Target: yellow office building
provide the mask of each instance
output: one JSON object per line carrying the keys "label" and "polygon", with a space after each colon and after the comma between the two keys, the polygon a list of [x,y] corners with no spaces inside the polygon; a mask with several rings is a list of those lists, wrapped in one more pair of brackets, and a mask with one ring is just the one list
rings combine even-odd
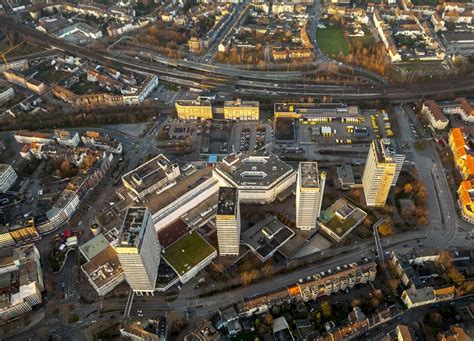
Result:
{"label": "yellow office building", "polygon": [[190,120],[207,119],[211,119],[213,118],[211,102],[210,101],[190,100],[183,100],[179,101],[176,101],[175,106],[177,113],[178,119]]}
{"label": "yellow office building", "polygon": [[224,118],[228,120],[259,120],[259,101],[243,101],[240,99],[233,101],[224,101]]}
{"label": "yellow office building", "polygon": [[391,186],[395,184],[401,169],[405,156],[391,153],[381,140],[372,141],[362,179],[363,187],[367,206],[378,207],[382,207],[385,205]]}

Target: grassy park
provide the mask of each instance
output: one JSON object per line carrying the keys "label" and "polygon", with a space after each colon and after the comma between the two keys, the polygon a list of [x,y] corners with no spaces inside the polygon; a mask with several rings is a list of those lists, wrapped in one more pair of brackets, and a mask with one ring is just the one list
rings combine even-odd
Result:
{"label": "grassy park", "polygon": [[349,45],[344,35],[343,29],[339,27],[330,27],[323,29],[318,29],[316,35],[316,39],[319,47],[324,54],[332,56],[337,56],[341,52],[346,56],[349,52]]}

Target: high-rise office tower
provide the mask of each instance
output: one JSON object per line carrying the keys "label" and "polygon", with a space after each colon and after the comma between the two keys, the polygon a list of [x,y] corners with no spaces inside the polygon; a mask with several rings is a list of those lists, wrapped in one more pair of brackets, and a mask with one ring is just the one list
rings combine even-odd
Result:
{"label": "high-rise office tower", "polygon": [[161,249],[155,229],[152,221],[152,217],[148,209],[144,207],[130,207],[127,211],[122,225],[120,231],[118,241],[115,248],[125,274],[127,281],[133,290],[138,293],[153,293],[155,288]]}
{"label": "high-rise office tower", "polygon": [[325,172],[320,173],[319,175],[317,162],[300,162],[298,170],[296,194],[296,226],[303,230],[308,230],[316,228],[316,221],[320,214],[324,191],[326,176]]}
{"label": "high-rise office tower", "polygon": [[363,175],[362,182],[367,206],[380,207],[384,206],[391,187],[396,184],[404,161],[404,155],[396,154],[385,145],[382,140],[373,140],[370,147]]}
{"label": "high-rise office tower", "polygon": [[219,255],[239,255],[240,234],[241,226],[238,193],[237,189],[229,187],[220,187],[219,189],[216,222],[218,241]]}

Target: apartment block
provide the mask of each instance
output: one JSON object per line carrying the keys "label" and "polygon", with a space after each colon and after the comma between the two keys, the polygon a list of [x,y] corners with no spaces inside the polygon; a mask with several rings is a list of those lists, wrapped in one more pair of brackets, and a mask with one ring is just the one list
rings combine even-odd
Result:
{"label": "apartment block", "polygon": [[467,180],[471,179],[474,175],[474,159],[471,153],[461,128],[454,128],[450,130],[448,140],[449,145],[452,152],[456,168],[458,169],[463,179]]}
{"label": "apartment block", "polygon": [[439,130],[443,130],[449,125],[449,121],[444,113],[441,108],[437,105],[435,101],[431,100],[426,100],[423,104],[421,111],[423,115],[427,118],[429,123],[433,129]]}
{"label": "apartment block", "polygon": [[361,264],[353,263],[342,266],[334,271],[330,270],[315,275],[308,279],[291,286],[266,295],[246,299],[241,303],[237,305],[239,314],[251,316],[254,313],[258,313],[266,311],[275,304],[297,300],[307,301],[330,295],[339,291],[351,288],[358,284],[364,284],[374,280],[377,272],[377,266],[375,262]]}
{"label": "apartment block", "polygon": [[81,138],[83,143],[87,146],[95,147],[96,148],[118,154],[122,154],[122,144],[116,140],[106,134],[101,134],[100,132],[92,131],[87,131]]}
{"label": "apartment block", "polygon": [[323,199],[326,176],[325,172],[319,174],[318,170],[318,166],[316,162],[300,162],[298,170],[296,192],[296,226],[303,230],[315,229],[317,225],[316,221],[321,212],[321,207]]}

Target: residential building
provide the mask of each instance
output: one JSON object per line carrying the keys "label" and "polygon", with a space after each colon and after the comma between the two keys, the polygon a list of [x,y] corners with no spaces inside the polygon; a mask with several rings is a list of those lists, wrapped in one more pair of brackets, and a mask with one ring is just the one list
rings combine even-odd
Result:
{"label": "residential building", "polygon": [[6,103],[12,98],[15,96],[15,92],[13,88],[11,87],[0,87],[0,105],[2,105]]}
{"label": "residential building", "polygon": [[202,45],[202,43],[200,39],[196,37],[191,37],[188,41],[188,47],[190,52],[197,54],[201,53]]}
{"label": "residential building", "polygon": [[140,320],[136,320],[126,321],[122,323],[119,329],[122,336],[128,339],[136,341],[167,341],[167,322],[165,317],[158,317],[154,319]]}
{"label": "residential building", "polygon": [[211,102],[206,100],[205,101],[195,100],[181,100],[175,102],[175,107],[177,111],[177,115],[179,119],[189,120],[208,119],[212,119],[213,117]]}
{"label": "residential building", "polygon": [[243,302],[237,305],[239,314],[249,316],[255,313],[265,312],[274,305],[295,300],[300,300],[304,301],[315,300],[320,297],[328,296],[339,291],[349,289],[358,284],[364,284],[375,279],[377,269],[377,265],[373,262],[362,264],[353,263],[341,266],[337,269],[322,272],[311,277],[306,280],[302,279],[297,283],[287,288],[281,289],[268,294],[243,300]]}
{"label": "residential building", "polygon": [[470,151],[463,132],[462,128],[452,128],[449,133],[448,140],[449,145],[453,155],[455,165],[464,180],[468,180],[474,177],[474,160],[473,156],[468,152]]}
{"label": "residential building", "polygon": [[131,171],[122,176],[122,182],[125,187],[131,191],[130,195],[134,200],[142,199],[147,195],[154,192],[154,193],[158,194],[176,184],[176,180],[180,175],[180,170],[178,165],[169,161],[162,153]]}
{"label": "residential building", "polygon": [[432,287],[425,287],[417,289],[415,288],[410,288],[402,292],[401,298],[404,303],[408,309],[415,308],[423,305],[432,304],[438,302],[446,301],[450,300],[454,298],[454,287],[450,286],[445,288],[439,289],[435,289]]}
{"label": "residential building", "polygon": [[241,226],[240,217],[240,213],[238,193],[237,189],[229,187],[220,187],[218,197],[218,202],[216,220],[217,235],[218,241],[219,254],[222,256],[239,256]]}
{"label": "residential building", "polygon": [[155,286],[160,258],[160,252],[161,248],[158,239],[149,210],[143,207],[131,207],[128,208],[122,225],[120,229],[118,240],[115,246],[116,252],[125,273],[126,279],[133,291],[140,294],[147,293],[153,294]]}
{"label": "residential building", "polygon": [[292,334],[289,327],[288,323],[285,318],[284,315],[273,320],[272,330],[273,332],[274,339],[277,341],[294,341],[295,339]]}
{"label": "residential building", "polygon": [[359,307],[354,307],[352,311],[348,314],[348,323],[338,328],[329,328],[328,333],[328,337],[321,339],[325,341],[340,340],[351,340],[360,337],[369,330],[370,325],[369,320]]}
{"label": "residential building", "polygon": [[56,140],[58,144],[67,146],[72,147],[77,147],[80,141],[80,138],[78,133],[72,133],[68,131],[65,130],[55,129],[53,135],[53,139],[55,139]]}
{"label": "residential building", "polygon": [[408,326],[400,324],[396,326],[396,329],[397,341],[413,341],[413,338],[409,329]]}
{"label": "residential building", "polygon": [[224,114],[224,119],[231,120],[248,120],[259,121],[259,101],[243,101],[240,99],[238,99],[234,101],[225,101],[223,110]]}
{"label": "residential building", "polygon": [[92,131],[87,131],[81,138],[83,143],[87,146],[97,147],[96,148],[114,153],[121,154],[122,152],[122,144],[116,140],[106,134],[101,134],[100,132]]}
{"label": "residential building", "polygon": [[449,121],[444,113],[441,108],[437,105],[435,101],[431,100],[426,100],[423,104],[421,111],[425,116],[428,120],[429,123],[432,128],[437,130],[441,130],[445,129],[448,125]]}
{"label": "residential building", "polygon": [[15,171],[11,165],[4,164],[0,164],[0,193],[5,193],[13,186],[16,181],[18,177]]}
{"label": "residential building", "polygon": [[206,320],[197,325],[189,334],[185,335],[184,340],[187,341],[217,341],[221,340],[221,333],[215,329],[211,322]]}
{"label": "residential building", "polygon": [[470,180],[466,180],[461,182],[459,186],[457,191],[458,195],[458,206],[460,209],[461,214],[464,219],[470,223],[474,223],[474,180],[472,179]]}
{"label": "residential building", "polygon": [[241,203],[259,203],[263,204],[272,202],[285,192],[291,190],[296,178],[296,173],[290,166],[271,153],[253,152],[244,154],[231,154],[224,158],[222,162],[213,169],[213,175],[223,187],[235,187],[239,192],[239,199]]}
{"label": "residential building", "polygon": [[29,244],[13,249],[13,253],[1,259],[0,272],[2,278],[0,291],[4,294],[0,298],[0,321],[5,322],[30,312],[42,302],[42,292],[44,289],[43,272],[41,266],[40,254],[34,244]]}
{"label": "residential building", "polygon": [[54,203],[52,208],[46,212],[46,220],[37,226],[40,233],[43,234],[53,231],[69,220],[75,212],[80,203],[79,197],[75,191],[65,190],[61,194],[57,201]]}
{"label": "residential building", "polygon": [[296,192],[296,226],[303,230],[316,229],[316,221],[320,214],[323,199],[326,176],[325,172],[320,173],[319,175],[317,162],[300,162],[298,170]]}
{"label": "residential building", "polygon": [[24,72],[9,70],[4,70],[3,74],[6,80],[14,84],[16,84],[28,89],[38,94],[44,94],[48,90],[48,86],[44,83],[33,78],[37,72]]}
{"label": "residential building", "polygon": [[48,144],[53,142],[53,138],[52,138],[51,134],[38,132],[28,131],[24,130],[22,131],[18,131],[14,133],[14,137],[17,142],[20,143],[24,144],[31,143],[41,143]]}
{"label": "residential building", "polygon": [[398,155],[391,153],[381,140],[374,140],[371,144],[363,174],[362,181],[367,206],[380,207],[384,206],[390,190],[391,186],[395,185],[402,167],[404,159],[404,155]]}
{"label": "residential building", "polygon": [[296,284],[299,289],[301,298],[305,301],[332,294],[344,289],[351,288],[357,284],[363,284],[375,280],[376,272],[376,265],[373,261],[369,263],[363,264],[352,263],[346,268],[341,266],[341,270],[332,273],[328,271],[326,274],[319,274],[314,276],[311,280]]}
{"label": "residential building", "polygon": [[442,108],[445,114],[450,114],[459,115],[461,119],[465,122],[470,123],[474,122],[474,106],[467,99],[463,97],[455,98],[455,101],[448,103],[442,105]]}
{"label": "residential building", "polygon": [[459,325],[452,325],[454,326],[450,326],[449,330],[444,332],[439,332],[437,337],[437,341],[472,341],[472,339],[464,329]]}

